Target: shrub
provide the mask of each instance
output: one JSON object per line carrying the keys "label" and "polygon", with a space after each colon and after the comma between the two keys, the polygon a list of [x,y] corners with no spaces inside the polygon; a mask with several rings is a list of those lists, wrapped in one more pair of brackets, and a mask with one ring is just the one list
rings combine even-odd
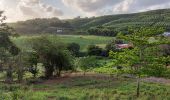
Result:
{"label": "shrub", "polygon": [[99,46],[93,45],[89,45],[88,48],[88,55],[92,56],[91,55],[97,56],[101,56],[102,52],[102,48],[97,47]]}
{"label": "shrub", "polygon": [[80,45],[76,43],[71,43],[67,45],[67,49],[73,54],[71,55],[78,56],[79,55],[80,47]]}

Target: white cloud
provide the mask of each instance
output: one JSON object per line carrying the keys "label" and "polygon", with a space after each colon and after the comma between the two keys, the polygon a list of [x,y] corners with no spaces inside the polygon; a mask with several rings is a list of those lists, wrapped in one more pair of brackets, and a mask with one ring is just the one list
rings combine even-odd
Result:
{"label": "white cloud", "polygon": [[52,6],[42,3],[41,0],[20,0],[20,1],[17,8],[21,9],[19,10],[24,14],[22,15],[26,15],[26,17],[34,18],[36,17],[40,18],[54,16],[52,17],[57,16],[62,16],[63,14],[64,13],[60,10],[56,8],[55,8]]}
{"label": "white cloud", "polygon": [[82,16],[96,16],[110,14],[116,14],[129,13],[142,11],[151,10],[157,9],[170,8],[170,0],[0,0],[0,10],[5,10],[5,15],[7,15],[8,19],[8,21],[13,21],[24,20],[34,18],[47,18],[52,17],[67,18],[79,15]]}
{"label": "white cloud", "polygon": [[104,7],[108,7],[114,5],[115,3],[119,3],[121,1],[119,0],[62,0],[65,5],[69,7],[71,7],[80,11],[86,13],[90,15],[94,15],[100,12],[106,8]]}
{"label": "white cloud", "polygon": [[151,10],[156,9],[169,8],[170,2],[170,0],[62,0],[65,5],[71,7],[75,9],[77,9],[84,13],[91,15],[96,14],[96,15],[111,14],[112,14],[129,13],[141,11]]}
{"label": "white cloud", "polygon": [[61,10],[54,7],[50,5],[43,3],[42,0],[0,0],[0,10],[4,10],[7,17],[8,18],[7,21],[12,21],[25,20],[35,18],[43,18],[56,17],[63,16],[63,12]]}
{"label": "white cloud", "polygon": [[132,12],[144,11],[151,10],[160,9],[169,8],[168,4],[169,5],[170,4],[170,0],[133,0],[133,2],[130,6],[129,4],[130,8],[129,6],[129,12],[133,11]]}
{"label": "white cloud", "polygon": [[125,0],[121,2],[115,5],[114,4],[113,11],[115,13],[125,13],[129,11],[130,6],[133,2],[133,0]]}

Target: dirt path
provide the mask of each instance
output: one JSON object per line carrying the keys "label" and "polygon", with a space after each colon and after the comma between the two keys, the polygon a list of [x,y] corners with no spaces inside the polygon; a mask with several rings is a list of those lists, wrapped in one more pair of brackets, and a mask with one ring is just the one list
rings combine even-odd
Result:
{"label": "dirt path", "polygon": [[86,73],[85,77],[83,74],[84,73],[67,73],[63,75],[61,76],[63,77],[54,77],[50,79],[43,82],[42,84],[46,84],[50,85],[51,83],[51,85],[55,84],[59,84],[65,82],[66,81],[70,81],[75,78],[87,77],[99,79],[103,79],[110,78],[109,75],[100,74],[92,73]]}
{"label": "dirt path", "polygon": [[[63,77],[55,77],[45,81],[42,83],[40,84],[47,84],[49,85],[52,84],[50,85],[54,84],[58,84],[62,83],[66,81],[70,81],[75,78],[80,77],[84,77],[83,74],[84,73],[67,73],[63,75],[61,76]],[[166,84],[170,85],[170,79],[161,78],[153,77],[149,77],[147,78],[143,78],[142,81],[147,82],[157,83]],[[100,74],[92,73],[86,73],[86,76],[85,77],[95,78],[99,79],[103,79],[110,78],[109,75]]]}
{"label": "dirt path", "polygon": [[166,84],[170,85],[170,79],[161,78],[153,77],[150,77],[142,79],[143,81],[157,83]]}

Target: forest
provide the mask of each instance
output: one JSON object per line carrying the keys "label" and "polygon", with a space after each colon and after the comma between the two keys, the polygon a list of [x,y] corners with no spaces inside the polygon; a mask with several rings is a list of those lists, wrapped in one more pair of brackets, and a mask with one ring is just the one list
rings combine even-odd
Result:
{"label": "forest", "polygon": [[162,34],[168,31],[169,26],[168,21],[170,10],[168,9],[164,9],[162,10],[158,10],[131,14],[113,15],[88,18],[80,18],[65,20],[61,20],[57,18],[45,19],[47,18],[40,19],[40,18],[14,23],[5,23],[6,18],[2,12],[0,12],[0,90],[0,100],[170,100],[170,37]]}

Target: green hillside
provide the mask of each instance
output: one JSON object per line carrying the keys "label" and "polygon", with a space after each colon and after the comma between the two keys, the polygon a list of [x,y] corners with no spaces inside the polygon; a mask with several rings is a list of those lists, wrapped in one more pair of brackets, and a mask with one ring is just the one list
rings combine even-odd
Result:
{"label": "green hillside", "polygon": [[98,35],[115,36],[119,31],[124,32],[126,33],[129,27],[136,28],[138,28],[144,26],[148,26],[163,27],[167,29],[165,30],[170,30],[169,25],[170,27],[170,9],[163,9],[159,10],[156,10],[138,13],[129,14],[111,15],[97,17],[85,18],[79,18],[63,20],[60,20],[56,18],[50,19],[38,19],[30,20],[23,22],[21,22],[10,24],[9,25],[15,28],[18,33],[56,33],[56,29],[59,28],[63,28],[63,30],[68,30],[63,32],[65,34],[73,33],[76,34],[83,34],[88,33],[94,35]]}
{"label": "green hillside", "polygon": [[[117,34],[117,33],[121,31],[122,32],[127,32],[128,28],[130,27],[134,28],[138,28],[143,26],[147,27],[146,26],[150,27],[148,26],[163,27],[167,29],[165,30],[169,30],[170,22],[170,9],[163,9],[159,10],[156,10],[144,12],[138,13],[129,14],[111,15],[92,18],[86,18],[70,20],[72,26],[73,26],[79,29],[84,30],[88,29],[90,34],[97,35],[108,35],[113,36]],[[107,33],[109,34],[106,34]]]}
{"label": "green hillside", "polygon": [[16,23],[8,23],[9,26],[13,27],[16,31],[17,33],[24,34],[34,34],[49,33],[57,33],[58,30],[64,29],[66,30],[61,33],[67,33],[69,30],[69,32],[72,31],[72,27],[68,21],[61,20],[57,18],[53,18],[47,19],[48,18],[39,19],[41,18],[37,18],[35,19],[24,21],[20,21]]}

